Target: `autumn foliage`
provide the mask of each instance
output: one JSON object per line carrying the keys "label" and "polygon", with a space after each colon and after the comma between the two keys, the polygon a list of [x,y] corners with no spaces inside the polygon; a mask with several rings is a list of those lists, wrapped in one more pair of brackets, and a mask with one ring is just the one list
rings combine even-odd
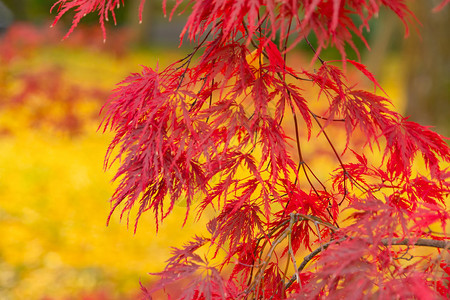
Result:
{"label": "autumn foliage", "polygon": [[[369,20],[377,16],[382,6],[394,12],[405,25],[406,33],[414,17],[403,0],[216,0],[177,1],[172,9],[162,6],[171,19],[179,12],[190,14],[182,34],[196,45],[189,55],[164,68],[143,66],[141,73],[132,74],[121,82],[111,95],[104,109],[105,117],[100,128],[116,132],[107,154],[106,167],[117,161],[119,167],[114,180],[119,184],[112,198],[112,213],[118,209],[128,220],[135,211],[135,230],[142,213],[152,214],[158,226],[180,201],[186,204],[186,222],[188,214],[213,216],[207,226],[208,236],[196,236],[182,248],[174,248],[170,259],[154,285],[143,289],[149,298],[160,289],[180,299],[331,299],[444,298],[448,296],[450,275],[448,224],[450,214],[447,209],[450,150],[442,136],[396,112],[387,96],[372,74],[360,63],[346,58],[347,45],[357,51],[354,38],[365,41],[362,32],[369,29]],[[58,12],[55,22],[73,8],[75,14],[72,31],[85,14],[98,11],[101,25],[126,1],[112,0],[59,0],[54,7]],[[319,67],[293,65],[288,62],[289,53],[300,43],[308,44]],[[355,69],[373,83],[374,91],[361,90],[345,73],[350,69]],[[320,155],[334,158],[328,177],[324,177],[310,163]],[[329,147],[306,157],[304,149],[311,141],[323,139]],[[328,46],[336,47],[342,55],[342,61],[327,61],[319,53]],[[308,37],[313,34],[317,39],[316,46],[309,42]],[[185,285],[181,290],[173,286],[179,282]],[[324,109],[313,109],[319,101]],[[370,154],[381,151],[380,159]]]}
{"label": "autumn foliage", "polygon": [[[74,70],[68,70],[65,64],[54,62],[36,63],[43,52],[51,47],[65,50],[83,49],[100,54],[103,44],[98,38],[100,28],[79,28],[67,43],[61,43],[61,28],[55,28],[51,31],[40,28],[27,23],[15,22],[1,38],[0,49],[0,91],[2,119],[0,123],[0,135],[12,135],[17,123],[7,121],[7,115],[19,115],[21,119],[20,124],[28,128],[39,129],[49,129],[53,131],[67,133],[71,136],[77,136],[85,130],[86,124],[90,121],[98,122],[99,115],[96,108],[89,112],[79,108],[99,106],[108,94],[108,90],[98,84],[76,82],[68,73]],[[107,48],[109,54],[119,57],[125,55],[125,47],[120,44],[127,40],[127,34],[118,30],[120,37],[112,34],[108,37],[118,46]],[[14,121],[19,119],[15,116]]]}

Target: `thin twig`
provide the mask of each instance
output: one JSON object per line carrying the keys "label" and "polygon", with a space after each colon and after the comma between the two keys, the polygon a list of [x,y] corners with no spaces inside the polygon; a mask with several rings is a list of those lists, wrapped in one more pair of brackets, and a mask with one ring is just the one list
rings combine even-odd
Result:
{"label": "thin twig", "polygon": [[346,180],[347,176],[351,176],[350,175],[347,171],[342,160],[335,147],[328,136],[328,135],[315,114],[310,111],[310,113],[320,128],[321,132],[322,132],[331,148],[335,155],[343,171],[344,177],[344,183],[343,181],[344,187],[344,194],[343,198],[340,203],[342,203],[346,197],[347,195],[347,191]]}
{"label": "thin twig", "polygon": [[199,45],[195,47],[193,51],[184,58],[179,61],[181,62],[187,59],[187,61],[182,64],[178,69],[185,67],[182,74],[181,74],[179,83],[177,88],[175,89],[177,90],[180,88],[184,80],[184,78],[191,62],[193,57],[202,46],[209,36],[211,32],[211,30],[209,30],[203,40]]}
{"label": "thin twig", "polygon": [[305,35],[305,40],[314,53],[317,58],[318,58],[322,65],[326,64],[325,63],[324,60],[321,59],[321,58],[316,51],[316,50],[312,45],[306,36]]}
{"label": "thin twig", "polygon": [[291,259],[293,263],[294,268],[296,277],[297,277],[297,281],[299,285],[301,284],[299,280],[299,276],[298,272],[297,265],[294,252],[292,246],[292,238],[291,240],[292,229],[294,222],[295,216],[292,212],[290,215],[290,219],[288,235],[288,240],[289,252]]}
{"label": "thin twig", "polygon": [[[310,261],[317,255],[324,250],[328,248],[328,246],[335,242],[337,242],[333,240],[324,244],[317,248],[304,258],[302,263],[301,264],[298,269],[298,272],[302,271],[305,268],[309,261]],[[298,275],[293,275],[289,282],[286,284],[285,289],[287,289],[293,284],[296,279],[296,276]],[[340,241],[343,240],[342,241],[346,239],[344,238],[340,240],[338,241]]]}

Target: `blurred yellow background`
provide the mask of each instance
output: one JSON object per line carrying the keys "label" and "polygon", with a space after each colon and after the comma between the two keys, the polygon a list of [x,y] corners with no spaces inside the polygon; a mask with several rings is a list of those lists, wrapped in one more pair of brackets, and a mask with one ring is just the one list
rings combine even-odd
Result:
{"label": "blurred yellow background", "polygon": [[[120,222],[118,212],[113,216],[110,225],[105,226],[110,207],[108,201],[114,190],[111,180],[115,169],[103,172],[103,159],[113,135],[96,131],[100,121],[99,112],[110,90],[131,72],[139,72],[141,63],[154,67],[157,63],[166,65],[183,55],[180,50],[157,49],[118,54],[110,51],[116,41],[113,37],[104,45],[89,47],[80,42],[60,42],[61,34],[57,40],[49,40],[48,36],[53,34],[50,29],[37,30],[31,25],[19,24],[12,31],[13,36],[5,36],[0,45],[3,60],[0,69],[0,93],[2,97],[0,111],[0,299],[135,299],[139,293],[139,279],[145,284],[151,279],[147,272],[160,272],[170,254],[170,246],[180,246],[188,240],[194,231],[195,224],[189,223],[181,230],[185,207],[175,207],[175,213],[166,220],[157,235],[150,214],[142,216],[137,233],[133,234],[133,219],[127,229],[126,217]],[[29,44],[32,39],[42,39],[38,44]],[[68,116],[75,121],[66,124]],[[76,99],[66,95],[74,92]],[[95,30],[96,39],[102,36]],[[11,58],[4,54],[12,51]],[[67,109],[67,102],[71,103],[71,109]],[[97,94],[90,92],[98,89]],[[54,95],[42,89],[50,90]]]}

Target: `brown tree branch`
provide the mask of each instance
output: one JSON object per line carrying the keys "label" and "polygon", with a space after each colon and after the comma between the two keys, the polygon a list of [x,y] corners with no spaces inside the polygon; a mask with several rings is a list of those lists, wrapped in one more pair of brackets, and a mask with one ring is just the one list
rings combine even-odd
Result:
{"label": "brown tree branch", "polygon": [[419,239],[417,240],[413,243],[411,243],[410,239],[393,238],[390,240],[386,238],[381,240],[381,243],[386,246],[391,245],[406,245],[404,246],[411,245],[429,247],[439,248],[444,249],[450,249],[450,241],[439,240],[429,239]]}
{"label": "brown tree branch", "polygon": [[[450,241],[439,240],[429,239],[421,239],[423,238],[418,239],[413,243],[408,239],[395,238],[389,239],[386,238],[381,240],[381,244],[385,246],[392,245],[396,245],[400,246],[403,245],[407,246],[410,245],[428,247],[439,248],[449,250],[450,248]],[[335,242],[338,243],[343,241],[348,238],[341,238],[340,240],[336,241],[333,240],[322,245],[314,250],[303,259],[303,261],[298,268],[298,272],[302,271],[311,260],[323,250],[327,249],[329,245]],[[296,279],[295,273],[291,278],[289,282],[286,284],[285,289],[287,289],[294,283]]]}

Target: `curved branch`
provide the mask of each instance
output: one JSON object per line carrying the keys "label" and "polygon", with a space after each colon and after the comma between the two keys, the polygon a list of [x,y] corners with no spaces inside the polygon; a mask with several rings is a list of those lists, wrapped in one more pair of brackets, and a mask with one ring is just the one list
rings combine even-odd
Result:
{"label": "curved branch", "polygon": [[[386,246],[391,245],[396,245],[400,246],[402,245],[407,246],[411,245],[418,246],[438,248],[449,250],[450,248],[450,241],[439,240],[429,239],[424,239],[422,238],[418,239],[413,243],[407,238],[403,239],[399,238],[395,238],[389,239],[386,238],[381,240],[381,243]],[[302,271],[311,260],[317,255],[324,250],[327,249],[330,244],[334,243],[338,243],[343,241],[348,238],[342,238],[339,240],[333,240],[326,243],[322,245],[314,250],[303,259],[303,261],[298,268],[298,272]],[[285,289],[287,289],[294,283],[296,279],[295,273],[291,278],[289,282],[285,285]]]}
{"label": "curved branch", "polygon": [[420,239],[416,240],[413,244],[409,239],[393,238],[390,240],[386,238],[381,240],[381,243],[386,246],[391,245],[404,245],[406,246],[411,245],[429,247],[445,249],[450,249],[450,241],[439,240],[429,239]]}
{"label": "curved branch", "polygon": [[[310,261],[323,250],[327,249],[329,245],[337,241],[333,240],[322,245],[314,250],[308,255],[303,259],[303,261],[298,268],[298,272],[302,271],[305,268],[309,261]],[[289,282],[285,285],[285,290],[286,290],[294,283],[296,279],[296,275],[294,274],[291,278]],[[337,242],[342,241],[343,241],[347,238],[343,238]]]}

